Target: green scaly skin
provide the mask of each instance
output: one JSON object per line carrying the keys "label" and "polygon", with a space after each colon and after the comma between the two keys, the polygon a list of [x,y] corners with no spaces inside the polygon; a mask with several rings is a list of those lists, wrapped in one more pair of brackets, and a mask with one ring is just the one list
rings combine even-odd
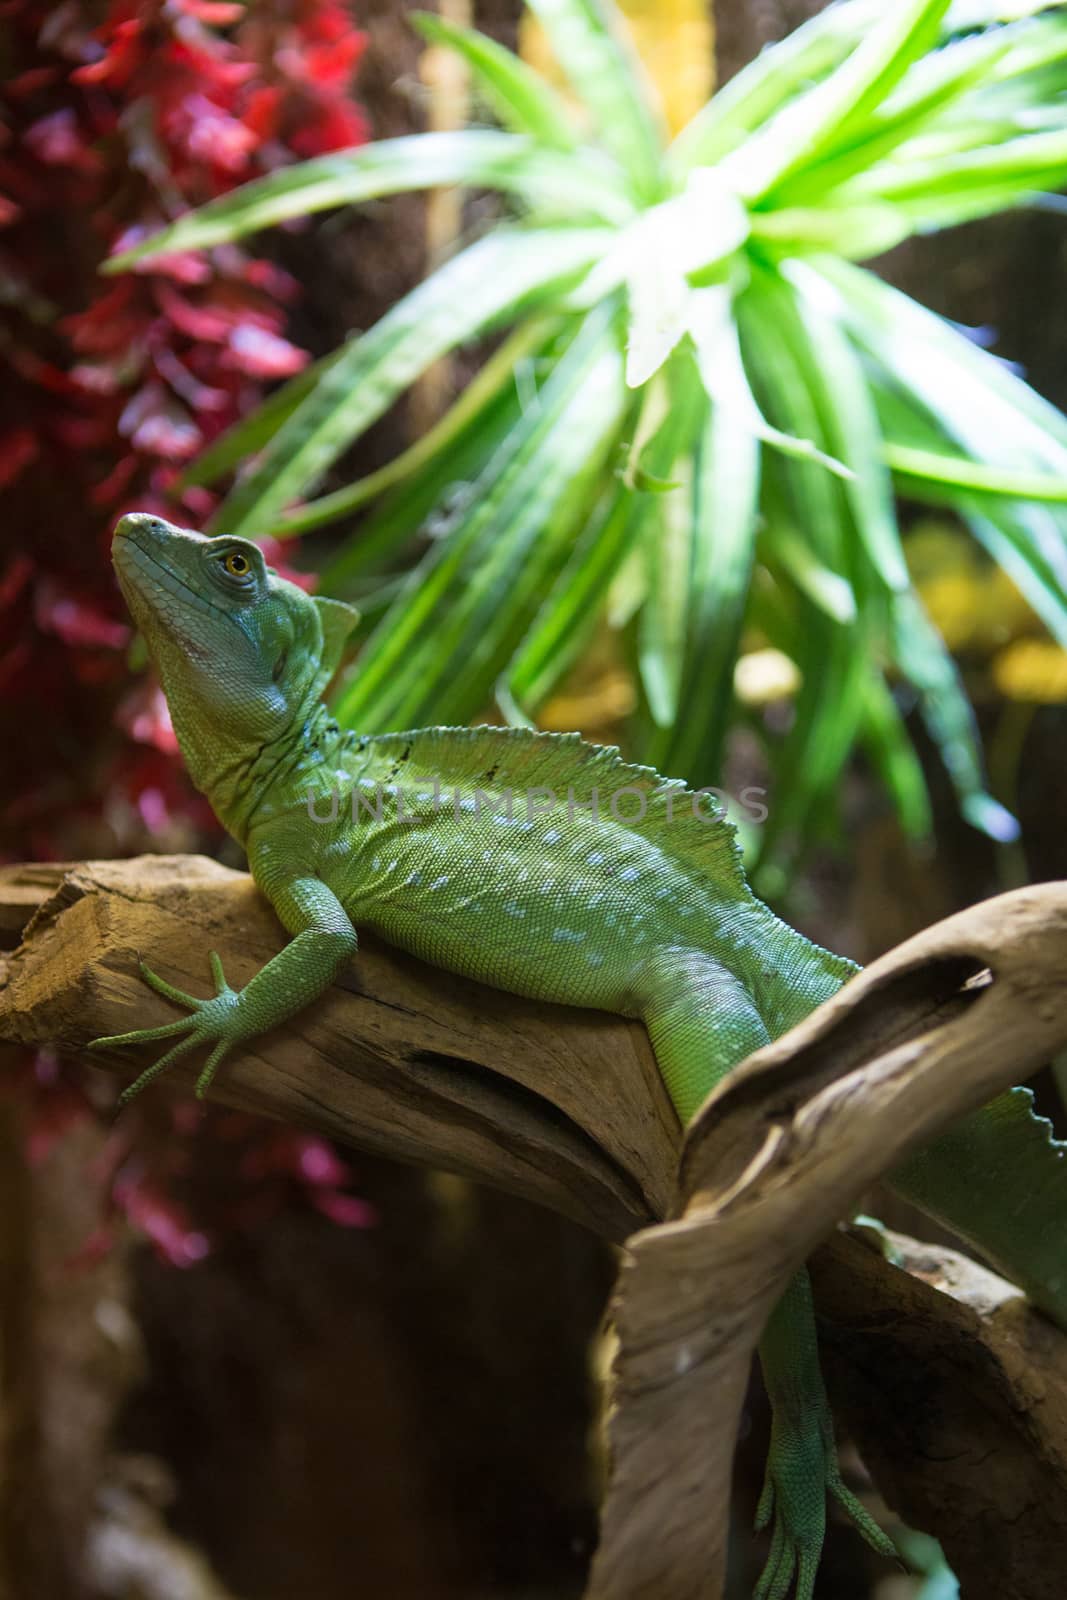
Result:
{"label": "green scaly skin", "polygon": [[[337,728],[322,699],[358,615],[344,603],[307,595],[270,571],[255,544],[229,537],[207,539],[144,513],[122,519],[112,549],[120,584],[159,671],[187,766],[227,829],[245,848],[256,884],[271,902],[292,940],[240,991],[231,990],[213,954],[214,997],[187,996],[144,968],[147,983],[191,1012],[172,1023],[93,1042],[100,1047],[174,1038],[176,1043],[125,1092],[126,1100],[182,1056],[204,1045],[209,1052],[196,1089],[203,1095],[227,1051],[281,1023],[322,994],[357,951],[356,923],[447,970],[535,999],[597,1008],[644,1020],[677,1115],[687,1123],[720,1077],[754,1050],[794,1025],[850,979],[855,965],[806,941],[753,896],[743,876],[732,827],[696,806],[685,788],[577,738],[495,729],[434,729],[364,738]],[[1030,1113],[1027,1091],[1013,1091],[955,1128],[896,1175],[900,1190],[975,1244],[1067,1327],[1067,1253],[1057,1238],[1067,1204],[1064,1152]],[[773,1411],[772,1443],[757,1525],[771,1528],[771,1552],[754,1600],[811,1600],[830,1496],[840,1501],[870,1544],[891,1556],[893,1547],[841,1481],[819,1363],[810,1288],[802,1271],[771,1316],[759,1352]]]}

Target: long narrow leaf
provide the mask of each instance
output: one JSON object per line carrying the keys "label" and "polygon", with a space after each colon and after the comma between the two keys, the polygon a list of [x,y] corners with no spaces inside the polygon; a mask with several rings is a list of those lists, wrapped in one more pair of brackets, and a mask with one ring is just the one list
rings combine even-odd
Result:
{"label": "long narrow leaf", "polygon": [[[761,409],[779,431],[810,440],[822,455],[827,454],[825,429],[806,373],[802,370],[790,345],[782,339],[777,320],[780,307],[768,297],[766,280],[755,282],[735,301],[745,367]],[[850,587],[851,546],[840,482],[815,460],[796,459],[779,455],[767,466],[774,469],[765,476],[765,487],[780,486],[787,509],[787,521],[808,546],[819,564],[838,574],[843,586]]]}
{"label": "long narrow leaf", "polygon": [[338,350],[305,368],[276,390],[257,408],[231,426],[198,455],[180,476],[179,487],[210,484],[232,471],[242,462],[262,448],[320,380],[331,365],[340,358],[342,351]]}
{"label": "long narrow leaf", "polygon": [[953,660],[914,593],[894,597],[892,627],[895,658],[900,671],[918,690],[920,711],[939,750],[958,797],[962,813],[972,825],[1003,843],[1018,837],[1016,820],[987,792],[974,715]]}
{"label": "long narrow leaf", "polygon": [[619,222],[632,213],[610,164],[594,151],[585,152],[580,163],[520,136],[497,130],[475,129],[429,133],[384,140],[280,169],[217,198],[106,263],[104,270],[114,274],[148,258],[230,242],[277,223],[343,205],[353,205],[391,194],[446,185],[496,188],[516,193],[533,202],[562,202],[568,213]]}
{"label": "long narrow leaf", "polygon": [[275,538],[289,538],[341,518],[381,495],[455,443],[471,423],[482,416],[503,386],[514,381],[515,368],[546,342],[552,331],[559,326],[559,319],[535,316],[519,327],[486,362],[447,411],[420,439],[380,469],[353,483],[287,514],[275,527]]}
{"label": "long narrow leaf", "polygon": [[516,387],[501,390],[460,434],[447,453],[436,455],[392,490],[353,535],[346,540],[320,573],[323,592],[354,599],[361,581],[391,564],[407,545],[421,541],[446,539],[454,524],[469,513],[477,484],[496,455],[505,454],[525,408]]}
{"label": "long narrow leaf", "polygon": [[[828,259],[818,262],[818,276],[833,286],[838,305],[854,336],[906,390],[910,388],[977,459],[1014,466],[1024,463],[1059,473],[1067,472],[1067,419],[1002,362],[959,333],[948,322],[866,270]],[[803,268],[806,288],[815,268]]]}
{"label": "long narrow leaf", "polygon": [[[670,149],[671,168],[679,172],[720,160],[738,145],[745,136],[769,120],[792,96],[822,79],[839,65],[885,12],[884,0],[838,0],[759,54],[718,91],[677,136]],[[1030,16],[1047,9],[1043,0],[953,0],[942,22],[942,38]]]}
{"label": "long narrow leaf", "polygon": [[[975,537],[1012,580],[1057,640],[1067,645],[1067,521],[1062,513],[1053,513],[1041,505],[946,489],[941,503],[948,503],[966,521]],[[873,390],[886,425],[911,448],[944,452],[948,445],[948,436],[914,398],[876,378]]]}
{"label": "long narrow leaf", "polygon": [[496,694],[521,710],[534,711],[546,699],[575,660],[599,619],[609,586],[631,548],[643,517],[648,514],[650,497],[632,494],[616,476],[602,495],[593,514],[580,534],[566,563],[538,611],[508,667]]}
{"label": "long narrow leaf", "polygon": [[660,728],[671,727],[678,716],[688,618],[688,582],[695,529],[692,514],[692,444],[707,404],[692,356],[680,351],[661,376],[665,391],[664,419],[644,455],[647,461],[658,451],[653,473],[672,486],[654,495],[654,504],[642,530],[642,555],[646,571],[645,594],[638,629],[638,671],[652,722]]}
{"label": "long narrow leaf", "polygon": [[890,250],[916,232],[918,224],[906,207],[876,200],[861,204],[836,204],[825,198],[818,206],[778,208],[751,213],[752,237],[763,249],[764,254],[787,259],[802,256],[834,255],[846,260],[864,261]]}
{"label": "long narrow leaf", "polygon": [[862,736],[864,744],[894,804],[904,832],[908,837],[921,840],[929,837],[933,824],[931,806],[922,767],[891,692],[880,674],[872,673],[866,684]]}
{"label": "long narrow leaf", "polygon": [[825,9],[771,47],[765,48],[721,88],[674,139],[670,149],[671,166],[680,172],[719,161],[748,134],[768,120],[792,95],[822,78],[843,61],[861,37],[863,29],[876,14],[874,6],[851,0]]}
{"label": "long narrow leaf", "polygon": [[733,294],[729,285],[717,285],[691,290],[687,300],[688,330],[696,351],[698,367],[705,390],[711,400],[734,414],[757,439],[788,456],[817,462],[834,475],[847,478],[852,471],[841,462],[819,451],[811,440],[795,437],[772,426],[760,411],[745,372],[736,320],[733,313]]}
{"label": "long narrow leaf", "polygon": [[873,108],[886,98],[913,62],[937,37],[949,0],[900,0],[881,15],[880,19],[844,63],[802,97],[788,104],[780,114],[746,145],[725,158],[722,166],[727,180],[751,202],[765,197],[794,173],[816,161],[835,144],[843,140],[850,128],[861,126]]}
{"label": "long narrow leaf", "polygon": [[[827,261],[818,267],[795,267],[806,282],[832,283],[840,294],[839,307],[857,341],[867,349],[908,401],[912,432],[908,441],[937,449],[949,439],[983,465],[1020,470],[1041,470],[1067,477],[1067,420],[992,356],[970,343],[941,319],[866,272]],[[1005,569],[1061,643],[1067,639],[1067,515],[1050,506],[1021,502],[999,508],[961,493],[956,503],[975,535]],[[933,433],[925,439],[915,437],[917,409],[921,408]]]}
{"label": "long narrow leaf", "polygon": [[967,151],[937,160],[880,162],[838,189],[836,203],[843,205],[877,199],[900,205],[914,199],[925,201],[929,210],[939,197],[949,202],[970,189],[989,189],[1001,185],[1007,193],[1013,188],[1020,195],[1044,188],[1054,189],[1061,186],[1067,173],[1067,132],[1059,130],[1025,135],[996,147]]}
{"label": "long narrow leaf", "polygon": [[839,148],[831,148],[821,160],[798,171],[776,188],[776,202],[783,205],[803,204],[837,186],[881,160],[925,130],[930,122],[975,84],[980,83],[1011,50],[1015,41],[1008,29],[964,40],[918,62],[896,92],[880,107]]}
{"label": "long narrow leaf", "polygon": [[530,0],[530,7],[542,24],[558,60],[579,98],[591,111],[603,142],[620,163],[641,199],[659,199],[662,189],[661,156],[664,133],[653,109],[652,92],[634,51],[622,33],[618,16],[597,0]]}
{"label": "long narrow leaf", "polygon": [[880,426],[861,364],[837,320],[803,295],[793,296],[780,285],[774,288],[772,302],[782,339],[786,339],[819,409],[825,431],[834,454],[853,470],[842,489],[851,507],[854,525],[874,570],[888,589],[906,590],[909,580],[896,518],[890,476],[884,461]]}
{"label": "long narrow leaf", "polygon": [[387,409],[396,397],[434,360],[488,328],[502,314],[547,303],[555,290],[582,270],[604,247],[601,233],[585,230],[540,230],[535,234],[499,229],[454,258],[391,309],[370,331],[351,344],[275,436],[253,471],[239,483],[214,520],[217,531],[268,530],[289,503],[307,492],[339,455]]}
{"label": "long narrow leaf", "polygon": [[546,147],[567,150],[576,149],[578,141],[568,109],[549,83],[518,56],[488,36],[472,28],[462,27],[434,13],[412,12],[408,19],[429,43],[454,49],[467,63],[484,97],[502,123],[516,133],[528,135]]}
{"label": "long narrow leaf", "polygon": [[744,419],[723,404],[713,404],[701,436],[693,485],[688,611],[680,702],[682,712],[672,728],[663,731],[641,755],[662,770],[698,784],[716,784],[721,777],[720,766],[733,703],[733,679],[754,557],[760,468],[760,445]]}
{"label": "long narrow leaf", "polygon": [[908,445],[886,440],[883,449],[884,459],[892,472],[897,489],[902,494],[922,500],[926,491],[938,496],[937,504],[958,496],[961,491],[971,496],[992,496],[999,500],[1008,499],[1067,504],[1067,477],[990,467],[962,456],[921,449]]}
{"label": "long narrow leaf", "polygon": [[[621,359],[608,317],[596,315],[584,325],[536,400],[512,431],[505,451],[488,467],[466,514],[428,553],[361,653],[357,674],[336,708],[340,721],[366,728],[401,725],[418,716],[430,719],[471,716],[490,695],[495,678],[534,614],[545,577],[544,562],[563,561],[557,543],[560,525],[569,536],[572,517],[585,509],[616,426],[623,397]],[[537,540],[550,527],[553,532],[538,549]]]}
{"label": "long narrow leaf", "polygon": [[1067,650],[1067,599],[1060,570],[1064,538],[1063,527],[1050,524],[1041,508],[1017,508],[1013,516],[1004,509],[982,504],[969,505],[965,501],[956,505],[975,538],[1010,578],[1059,644]]}

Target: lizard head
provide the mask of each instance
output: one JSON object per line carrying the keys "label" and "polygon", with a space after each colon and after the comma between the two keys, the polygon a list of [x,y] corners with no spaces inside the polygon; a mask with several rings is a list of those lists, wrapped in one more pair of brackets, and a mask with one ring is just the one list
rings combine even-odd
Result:
{"label": "lizard head", "polygon": [[201,744],[209,729],[233,746],[268,743],[308,716],[337,667],[359,613],[343,602],[312,596],[276,574],[253,542],[229,536],[207,537],[145,512],[123,516],[115,531],[112,554],[119,584],[160,675],[181,744]]}

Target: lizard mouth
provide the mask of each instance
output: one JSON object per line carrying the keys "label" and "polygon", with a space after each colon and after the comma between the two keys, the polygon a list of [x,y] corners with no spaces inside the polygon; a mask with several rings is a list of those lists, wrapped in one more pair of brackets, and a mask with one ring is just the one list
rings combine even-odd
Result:
{"label": "lizard mouth", "polygon": [[207,659],[208,651],[182,624],[182,617],[191,612],[214,618],[226,617],[226,613],[208,598],[194,589],[166,561],[157,548],[147,549],[135,531],[120,523],[113,540],[112,558],[120,588],[135,619],[143,629],[147,622],[162,627],[197,659]]}

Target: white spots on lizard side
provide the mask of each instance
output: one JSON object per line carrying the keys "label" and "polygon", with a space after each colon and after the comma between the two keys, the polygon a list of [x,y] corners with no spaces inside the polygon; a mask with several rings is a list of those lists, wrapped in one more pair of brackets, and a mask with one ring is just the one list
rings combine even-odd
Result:
{"label": "white spots on lizard side", "polygon": [[543,843],[550,845],[555,844],[561,840],[562,835],[558,829],[552,828],[547,831],[543,836]]}
{"label": "white spots on lizard side", "polygon": [[416,886],[420,884],[422,880],[422,874],[416,870],[411,872],[405,880],[405,885],[412,885]]}
{"label": "white spots on lizard side", "polygon": [[590,949],[585,952],[586,963],[591,967],[597,968],[601,967],[604,963],[605,958],[602,952],[594,949]]}
{"label": "white spots on lizard side", "polygon": [[553,928],[551,937],[554,942],[579,943],[587,937],[586,932],[562,927]]}
{"label": "white spots on lizard side", "polygon": [[603,864],[605,860],[605,856],[603,852],[597,851],[593,851],[587,857],[587,864],[593,866],[598,866]]}
{"label": "white spots on lizard side", "polygon": [[518,904],[514,901],[509,901],[504,904],[503,909],[506,915],[521,918],[527,916],[527,909]]}
{"label": "white spots on lizard side", "polygon": [[634,867],[627,867],[622,870],[619,875],[621,881],[626,882],[632,882],[637,880],[640,875],[638,869]]}
{"label": "white spots on lizard side", "polygon": [[438,876],[429,886],[431,891],[446,886],[450,880],[449,874]]}

